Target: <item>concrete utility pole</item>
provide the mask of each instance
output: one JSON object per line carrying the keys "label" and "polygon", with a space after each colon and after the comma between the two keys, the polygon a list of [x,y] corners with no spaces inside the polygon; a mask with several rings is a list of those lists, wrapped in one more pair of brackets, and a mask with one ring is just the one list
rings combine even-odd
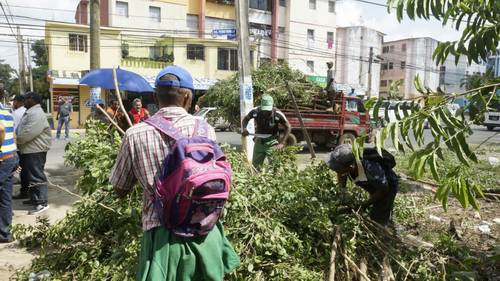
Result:
{"label": "concrete utility pole", "polygon": [[91,70],[95,69],[100,68],[100,0],[90,0],[90,68]]}
{"label": "concrete utility pole", "polygon": [[30,91],[33,91],[33,77],[31,63],[31,52],[30,45],[30,41],[28,38],[27,45],[27,61],[26,65],[28,66],[29,78],[30,87]]}
{"label": "concrete utility pole", "polygon": [[371,73],[373,60],[373,47],[370,47],[369,57],[368,74],[368,78],[367,95],[368,99],[371,98],[372,94],[371,96],[372,77]]}
{"label": "concrete utility pole", "polygon": [[[253,107],[253,92],[251,72],[250,50],[249,35],[249,17],[248,13],[249,9],[249,5],[248,0],[236,0],[235,4],[237,24],[238,42],[238,60],[239,72],[240,110],[241,122]],[[242,147],[246,154],[249,161],[253,160],[252,159],[254,143],[252,138],[248,137],[242,137]],[[250,134],[254,134],[254,123],[252,119],[248,124],[247,129]]]}
{"label": "concrete utility pole", "polygon": [[19,84],[19,91],[21,95],[24,93],[25,66],[24,59],[24,48],[22,35],[21,35],[19,26],[17,26],[17,37],[18,51],[19,71],[19,80],[18,78]]}

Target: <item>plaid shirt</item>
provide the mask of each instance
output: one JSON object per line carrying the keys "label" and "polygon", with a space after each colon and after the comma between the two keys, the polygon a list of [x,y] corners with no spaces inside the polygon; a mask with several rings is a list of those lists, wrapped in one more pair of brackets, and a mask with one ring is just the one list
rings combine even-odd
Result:
{"label": "plaid shirt", "polygon": [[[169,152],[170,147],[173,143],[173,139],[165,135],[147,123],[141,123],[128,129],[124,138],[114,167],[111,172],[110,181],[114,188],[130,192],[138,180],[143,188],[143,230],[146,231],[161,225],[159,217],[154,205],[154,201],[155,187],[161,173],[164,160]],[[189,114],[182,108],[178,107],[167,107],[159,110],[155,115],[161,115],[168,119],[186,136],[191,137],[193,134],[196,117]],[[214,141],[216,138],[215,131],[211,126],[207,136]]]}

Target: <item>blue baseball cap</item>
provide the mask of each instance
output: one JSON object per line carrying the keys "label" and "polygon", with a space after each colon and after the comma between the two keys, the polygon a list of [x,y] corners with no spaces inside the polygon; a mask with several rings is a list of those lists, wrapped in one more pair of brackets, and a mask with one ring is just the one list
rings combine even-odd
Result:
{"label": "blue baseball cap", "polygon": [[[155,80],[155,87],[163,86],[168,87],[186,88],[194,91],[193,79],[190,73],[184,69],[178,66],[173,65],[167,67],[160,71]],[[171,74],[175,76],[179,79],[178,81],[164,80],[160,79],[167,74]]]}

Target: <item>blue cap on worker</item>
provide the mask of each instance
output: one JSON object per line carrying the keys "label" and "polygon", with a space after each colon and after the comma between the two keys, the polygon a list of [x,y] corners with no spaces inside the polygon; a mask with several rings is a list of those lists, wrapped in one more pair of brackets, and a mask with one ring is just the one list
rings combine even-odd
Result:
{"label": "blue cap on worker", "polygon": [[[172,65],[167,67],[160,71],[155,80],[155,87],[162,86],[169,87],[186,88],[194,91],[193,79],[190,73],[186,70],[176,65]],[[161,78],[167,74],[171,74],[177,77],[179,81],[165,80],[161,80]]]}

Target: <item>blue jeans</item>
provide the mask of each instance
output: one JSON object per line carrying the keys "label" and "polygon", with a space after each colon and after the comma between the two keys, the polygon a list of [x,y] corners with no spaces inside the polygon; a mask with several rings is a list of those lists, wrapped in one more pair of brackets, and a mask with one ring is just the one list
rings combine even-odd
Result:
{"label": "blue jeans", "polygon": [[18,165],[18,155],[0,162],[0,239],[5,239],[6,240],[11,238],[10,230],[12,222],[12,191],[13,187],[12,178],[14,172]]}
{"label": "blue jeans", "polygon": [[61,130],[64,123],[65,126],[65,137],[66,139],[69,138],[69,122],[70,117],[68,116],[64,117],[59,117],[56,138],[59,139],[61,134]]}

